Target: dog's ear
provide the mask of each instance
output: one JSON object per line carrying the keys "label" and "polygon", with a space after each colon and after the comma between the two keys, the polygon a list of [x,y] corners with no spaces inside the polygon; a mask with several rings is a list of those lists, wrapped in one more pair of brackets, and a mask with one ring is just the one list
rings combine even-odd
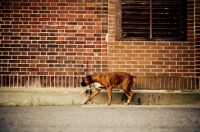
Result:
{"label": "dog's ear", "polygon": [[92,79],[91,75],[87,75],[86,77],[90,83],[92,83]]}

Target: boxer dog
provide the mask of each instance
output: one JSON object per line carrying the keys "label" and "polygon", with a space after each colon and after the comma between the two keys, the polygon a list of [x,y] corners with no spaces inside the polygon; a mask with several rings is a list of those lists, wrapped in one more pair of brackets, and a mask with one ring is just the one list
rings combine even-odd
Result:
{"label": "boxer dog", "polygon": [[131,89],[133,82],[133,78],[136,78],[136,76],[133,76],[127,73],[123,72],[115,72],[111,73],[99,73],[91,75],[88,75],[82,79],[81,85],[84,87],[88,86],[86,85],[94,84],[95,90],[86,100],[84,103],[85,104],[95,96],[99,94],[102,88],[107,90],[108,92],[108,100],[107,105],[109,105],[111,104],[112,96],[112,90],[113,88],[119,86],[117,85],[121,85],[125,93],[128,98],[128,99],[127,103],[124,104],[128,105],[129,104],[134,94],[131,90]]}

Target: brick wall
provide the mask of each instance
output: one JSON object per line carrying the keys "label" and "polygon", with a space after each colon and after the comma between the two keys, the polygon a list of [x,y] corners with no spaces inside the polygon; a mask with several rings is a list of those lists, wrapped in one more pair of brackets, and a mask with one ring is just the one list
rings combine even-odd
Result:
{"label": "brick wall", "polygon": [[115,0],[1,0],[0,5],[0,66],[0,87],[79,87],[80,83],[81,77],[88,74],[107,71],[111,72],[116,71],[124,71],[138,76],[137,82],[134,84],[134,88],[141,89],[199,89],[199,80],[193,77],[199,74],[199,22],[199,0],[188,0],[187,21],[187,41],[182,42],[174,41],[115,41],[116,23],[116,12],[117,12]]}
{"label": "brick wall", "polygon": [[[105,40],[105,36],[107,31],[107,0],[2,0],[0,3],[0,33],[1,31],[0,40],[0,75],[25,76],[25,79],[18,79],[21,80],[35,80],[31,78],[41,78],[44,76],[51,78],[56,78],[56,76],[65,76],[66,78],[76,76],[82,76],[89,73],[100,72],[106,71],[107,67],[107,59],[106,55],[107,47]],[[12,83],[13,78],[9,78],[7,83]],[[53,79],[46,82],[53,82],[57,79]],[[18,81],[22,84],[26,84],[26,82]],[[6,80],[1,79],[3,83]]]}
{"label": "brick wall", "polygon": [[[192,76],[196,76],[196,72],[195,67],[196,63],[195,60],[196,53],[195,55],[195,34],[194,30],[195,26],[194,17],[199,20],[199,16],[195,16],[194,10],[195,2],[194,0],[188,0],[187,5],[187,41],[182,42],[180,41],[115,41],[116,35],[116,24],[115,26],[117,8],[116,7],[116,0],[109,0],[108,17],[108,33],[109,37],[108,46],[108,71],[122,71],[137,75],[138,76],[168,76],[175,77]],[[196,40],[200,37],[196,34]]]}

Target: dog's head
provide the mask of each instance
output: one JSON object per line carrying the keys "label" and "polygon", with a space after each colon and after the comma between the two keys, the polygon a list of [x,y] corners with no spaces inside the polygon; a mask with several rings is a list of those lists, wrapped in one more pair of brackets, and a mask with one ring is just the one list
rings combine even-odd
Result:
{"label": "dog's head", "polygon": [[93,83],[92,80],[92,79],[91,75],[89,75],[87,76],[82,79],[81,86],[85,87],[90,84]]}

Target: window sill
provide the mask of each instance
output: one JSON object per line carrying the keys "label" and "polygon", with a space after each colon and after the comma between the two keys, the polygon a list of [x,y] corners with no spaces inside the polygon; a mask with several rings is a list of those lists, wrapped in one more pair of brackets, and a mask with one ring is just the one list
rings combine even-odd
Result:
{"label": "window sill", "polygon": [[156,38],[152,39],[148,38],[120,38],[115,41],[179,41],[183,42],[188,40],[179,39],[175,38],[174,39],[170,38],[158,38],[160,39]]}

